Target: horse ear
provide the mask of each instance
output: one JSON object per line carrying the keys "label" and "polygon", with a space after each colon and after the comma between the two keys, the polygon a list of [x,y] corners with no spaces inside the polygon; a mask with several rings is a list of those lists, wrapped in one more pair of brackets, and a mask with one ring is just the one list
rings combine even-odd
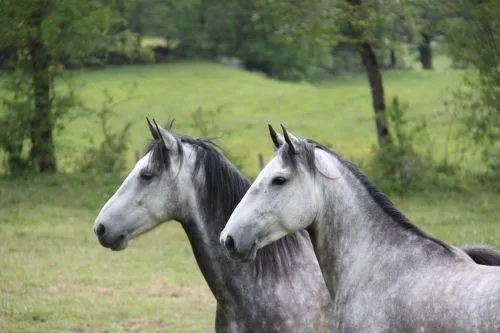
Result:
{"label": "horse ear", "polygon": [[285,142],[283,136],[282,136],[275,131],[273,127],[269,124],[268,123],[269,133],[270,131],[270,136],[273,142],[276,149],[280,148]]}
{"label": "horse ear", "polygon": [[296,153],[296,151],[293,144],[294,142],[298,142],[298,139],[287,131],[283,124],[281,124],[281,125],[283,132],[285,141],[288,145],[289,149],[290,152],[294,154]]}
{"label": "horse ear", "polygon": [[175,137],[170,133],[166,130],[158,125],[156,121],[153,118],[153,122],[160,139],[168,150],[172,150],[176,147],[177,141]]}
{"label": "horse ear", "polygon": [[148,126],[149,129],[152,136],[155,140],[159,138],[159,135],[157,131],[153,125],[148,117],[146,117],[147,122]]}

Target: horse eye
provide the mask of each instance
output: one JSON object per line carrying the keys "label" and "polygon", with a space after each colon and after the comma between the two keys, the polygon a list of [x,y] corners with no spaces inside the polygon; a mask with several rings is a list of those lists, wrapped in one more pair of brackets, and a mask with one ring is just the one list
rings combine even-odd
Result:
{"label": "horse eye", "polygon": [[152,172],[148,171],[142,171],[140,174],[140,178],[143,180],[151,180],[154,176],[154,174]]}
{"label": "horse eye", "polygon": [[272,185],[282,185],[288,180],[283,177],[279,176],[277,177],[275,177],[272,181]]}

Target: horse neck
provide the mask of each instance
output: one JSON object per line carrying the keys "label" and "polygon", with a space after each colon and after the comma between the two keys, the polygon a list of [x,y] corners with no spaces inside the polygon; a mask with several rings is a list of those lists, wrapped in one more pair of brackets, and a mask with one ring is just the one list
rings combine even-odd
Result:
{"label": "horse neck", "polygon": [[[233,184],[236,176],[241,186],[229,187],[225,189],[233,200],[230,209],[222,209],[222,207],[214,207],[215,203],[225,205],[222,201],[207,197],[199,192],[187,210],[191,215],[180,221],[189,239],[195,257],[199,267],[213,294],[219,302],[248,306],[248,302],[252,303],[254,307],[259,308],[259,303],[266,304],[270,302],[269,297],[277,297],[281,300],[284,289],[288,290],[295,285],[300,286],[301,291],[308,292],[316,295],[318,304],[328,304],[329,300],[324,293],[324,282],[317,268],[317,264],[308,234],[304,231],[289,235],[273,244],[259,251],[256,260],[250,264],[244,264],[231,261],[225,256],[219,243],[219,237],[230,215],[250,186],[250,182],[232,166],[227,171],[232,174],[221,175],[219,180],[224,183],[223,177],[233,177]],[[218,210],[219,214],[211,214],[205,209],[200,207],[212,207],[213,212]],[[286,288],[281,287],[286,284]]]}
{"label": "horse neck", "polygon": [[[204,197],[202,191],[198,191],[197,196],[189,206],[189,215],[185,217],[180,221],[189,239],[195,258],[200,269],[212,292],[218,301],[226,301],[233,298],[233,289],[235,290],[251,276],[250,265],[246,265],[234,263],[226,258],[219,243],[219,236],[226,223],[229,218],[229,214],[220,213],[216,214],[208,214],[206,210],[201,207],[208,206],[212,207],[212,210],[216,210],[220,207],[213,207],[212,202],[201,202],[213,199]],[[240,201],[245,192],[240,189],[234,188],[225,189],[232,192],[236,203]],[[233,170],[242,182],[246,182],[247,186],[246,190],[250,185],[249,181],[236,170]]]}
{"label": "horse neck", "polygon": [[422,236],[406,225],[400,224],[379,205],[360,181],[347,170],[345,176],[339,179],[321,182],[325,196],[324,205],[322,212],[308,230],[329,291],[334,300],[339,288],[347,288],[350,282],[357,284],[366,283],[378,272],[381,277],[387,273],[383,270],[391,270],[393,277],[400,270],[411,265],[416,265],[429,260],[433,254],[437,257],[446,250],[442,246],[430,239]]}

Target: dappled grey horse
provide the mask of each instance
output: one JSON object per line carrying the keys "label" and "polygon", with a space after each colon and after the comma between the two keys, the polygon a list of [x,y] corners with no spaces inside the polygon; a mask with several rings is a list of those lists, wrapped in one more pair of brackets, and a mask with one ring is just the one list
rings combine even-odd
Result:
{"label": "dappled grey horse", "polygon": [[187,234],[200,269],[217,301],[216,332],[331,332],[332,324],[331,301],[318,265],[308,234],[303,232],[288,236],[264,249],[257,257],[254,264],[234,263],[225,257],[219,244],[219,236],[232,211],[251,184],[217,149],[210,141],[174,135],[163,128],[149,124],[153,139],[145,155],[139,161],[120,187],[104,206],[95,221],[94,230],[103,246],[115,250],[125,249],[130,240],[150,230],[165,221],[173,219],[179,221]]}
{"label": "dappled grey horse", "polygon": [[274,157],[262,171],[233,212],[220,237],[221,243],[232,259],[245,261],[254,260],[257,250],[289,234],[306,228],[310,234],[321,269],[334,304],[334,332],[431,332],[447,333],[500,332],[500,268],[475,264],[464,252],[426,234],[414,225],[354,166],[322,145],[310,140],[298,139],[284,131],[284,136],[279,135],[270,127],[272,140],[278,149]]}

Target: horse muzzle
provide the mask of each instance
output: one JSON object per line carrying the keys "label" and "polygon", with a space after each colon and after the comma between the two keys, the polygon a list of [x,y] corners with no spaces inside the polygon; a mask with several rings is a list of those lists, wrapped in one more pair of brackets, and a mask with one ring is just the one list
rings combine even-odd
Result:
{"label": "horse muzzle", "polygon": [[128,239],[127,234],[114,231],[108,226],[103,223],[96,223],[94,226],[94,232],[96,235],[100,244],[104,247],[108,248],[114,251],[122,250],[126,248],[128,244]]}
{"label": "horse muzzle", "polygon": [[255,260],[257,250],[257,246],[256,242],[250,242],[246,243],[242,241],[237,241],[233,236],[229,235],[225,235],[220,237],[220,243],[224,250],[226,256],[235,261],[246,262],[251,262]]}

